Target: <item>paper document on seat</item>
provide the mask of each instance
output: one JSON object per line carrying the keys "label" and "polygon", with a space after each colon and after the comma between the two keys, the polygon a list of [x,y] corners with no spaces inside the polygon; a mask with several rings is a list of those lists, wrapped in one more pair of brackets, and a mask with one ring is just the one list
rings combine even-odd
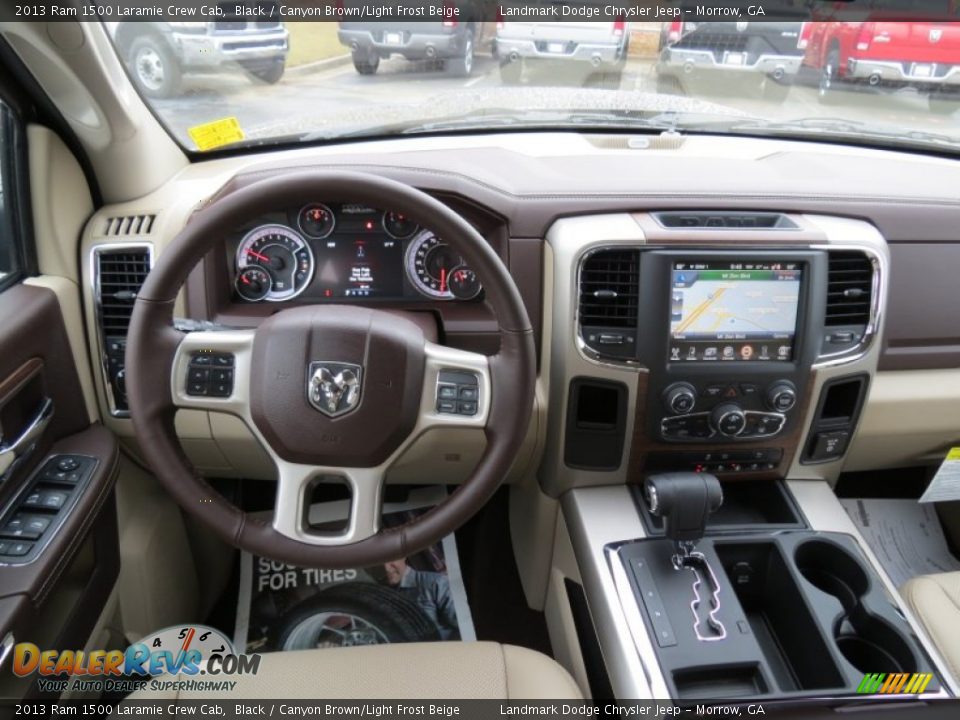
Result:
{"label": "paper document on seat", "polygon": [[[234,641],[240,651],[257,652],[411,641],[476,640],[476,636],[460,568],[455,539],[452,534],[423,551],[376,566],[336,569],[302,568],[245,553],[241,555],[240,587]],[[385,527],[400,526],[440,503],[446,494],[442,488],[424,488],[411,492],[408,502],[384,504],[383,519]],[[310,524],[321,527],[347,517],[349,500],[314,504],[310,510]]]}
{"label": "paper document on seat", "polygon": [[928,503],[960,500],[960,447],[951,449],[920,499],[919,503]]}
{"label": "paper document on seat", "polygon": [[894,584],[899,587],[910,578],[921,575],[960,570],[960,562],[951,554],[933,506],[910,499],[841,499],[841,503],[875,554]]}

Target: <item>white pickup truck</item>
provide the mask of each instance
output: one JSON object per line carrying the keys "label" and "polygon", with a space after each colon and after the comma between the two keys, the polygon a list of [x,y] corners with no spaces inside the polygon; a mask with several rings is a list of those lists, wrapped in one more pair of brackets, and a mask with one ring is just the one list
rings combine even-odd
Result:
{"label": "white pickup truck", "polygon": [[575,63],[584,67],[590,77],[609,87],[618,87],[629,49],[629,29],[626,21],[598,22],[560,21],[554,22],[524,22],[507,20],[500,16],[497,23],[495,47],[500,63],[501,78],[506,83],[519,82],[525,65],[534,62],[550,61]]}
{"label": "white pickup truck", "polygon": [[289,47],[289,35],[282,22],[276,20],[253,22],[228,17],[217,22],[109,22],[105,24],[117,48],[118,54],[126,62],[133,80],[144,95],[154,98],[167,98],[179,93],[183,73],[218,72],[236,67],[261,81],[271,84],[278,82],[283,75]]}

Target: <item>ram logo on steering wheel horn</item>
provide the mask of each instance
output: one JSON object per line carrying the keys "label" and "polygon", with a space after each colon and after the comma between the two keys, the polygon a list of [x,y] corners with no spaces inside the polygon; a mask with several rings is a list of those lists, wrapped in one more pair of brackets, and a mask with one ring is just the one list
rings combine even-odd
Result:
{"label": "ram logo on steering wheel horn", "polygon": [[311,405],[324,414],[331,417],[339,416],[349,412],[356,408],[360,402],[362,367],[356,364],[320,361],[310,363],[307,384],[307,396]]}

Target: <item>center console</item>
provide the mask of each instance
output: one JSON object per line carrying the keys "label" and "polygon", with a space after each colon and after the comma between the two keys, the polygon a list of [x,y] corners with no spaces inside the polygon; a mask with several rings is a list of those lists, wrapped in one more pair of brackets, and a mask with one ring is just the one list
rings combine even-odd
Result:
{"label": "center console", "polygon": [[[562,503],[561,537],[568,536],[575,567],[563,566],[564,552],[555,553],[573,615],[591,689],[605,685],[587,665],[598,657],[614,697],[678,700],[776,700],[833,705],[890,699],[865,679],[882,674],[900,679],[915,700],[957,693],[951,675],[834,494],[830,482],[838,476],[878,363],[889,254],[884,238],[866,222],[838,217],[734,211],[665,211],[561,219],[548,232],[551,285],[550,420],[540,485]],[[579,584],[589,616],[577,613],[577,588]]]}
{"label": "center console", "polygon": [[[799,516],[792,517],[794,528],[768,532],[763,523],[717,523],[705,538],[707,521],[724,503],[720,483],[712,476],[685,472],[648,477],[641,502],[648,508],[644,518],[661,517],[665,537],[624,543],[616,550],[650,638],[671,697],[678,699],[785,699],[859,694],[866,677],[879,672],[911,682],[910,695],[936,694],[942,685],[923,647],[851,536],[840,533],[811,531]],[[767,504],[740,493],[735,502],[747,507]],[[748,518],[749,510],[732,513]]]}

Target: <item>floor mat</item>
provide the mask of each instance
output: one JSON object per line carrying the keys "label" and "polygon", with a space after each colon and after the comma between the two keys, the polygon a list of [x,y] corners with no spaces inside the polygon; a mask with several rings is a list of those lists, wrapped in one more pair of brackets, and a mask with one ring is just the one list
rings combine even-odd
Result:
{"label": "floor mat", "polygon": [[960,570],[960,562],[951,554],[933,504],[920,504],[914,499],[900,499],[848,498],[840,501],[895,585],[899,587],[910,578],[921,575]]}
{"label": "floor mat", "polygon": [[[256,652],[412,641],[475,640],[476,636],[460,567],[455,539],[452,535],[419,553],[374,567],[331,570],[298,567],[245,553],[241,557],[239,597],[234,642],[236,648]],[[384,505],[383,520],[385,527],[400,525],[429,510],[443,498],[443,488],[428,488],[412,492],[407,502]],[[310,507],[311,524],[331,523],[345,518],[350,501],[321,503]]]}

